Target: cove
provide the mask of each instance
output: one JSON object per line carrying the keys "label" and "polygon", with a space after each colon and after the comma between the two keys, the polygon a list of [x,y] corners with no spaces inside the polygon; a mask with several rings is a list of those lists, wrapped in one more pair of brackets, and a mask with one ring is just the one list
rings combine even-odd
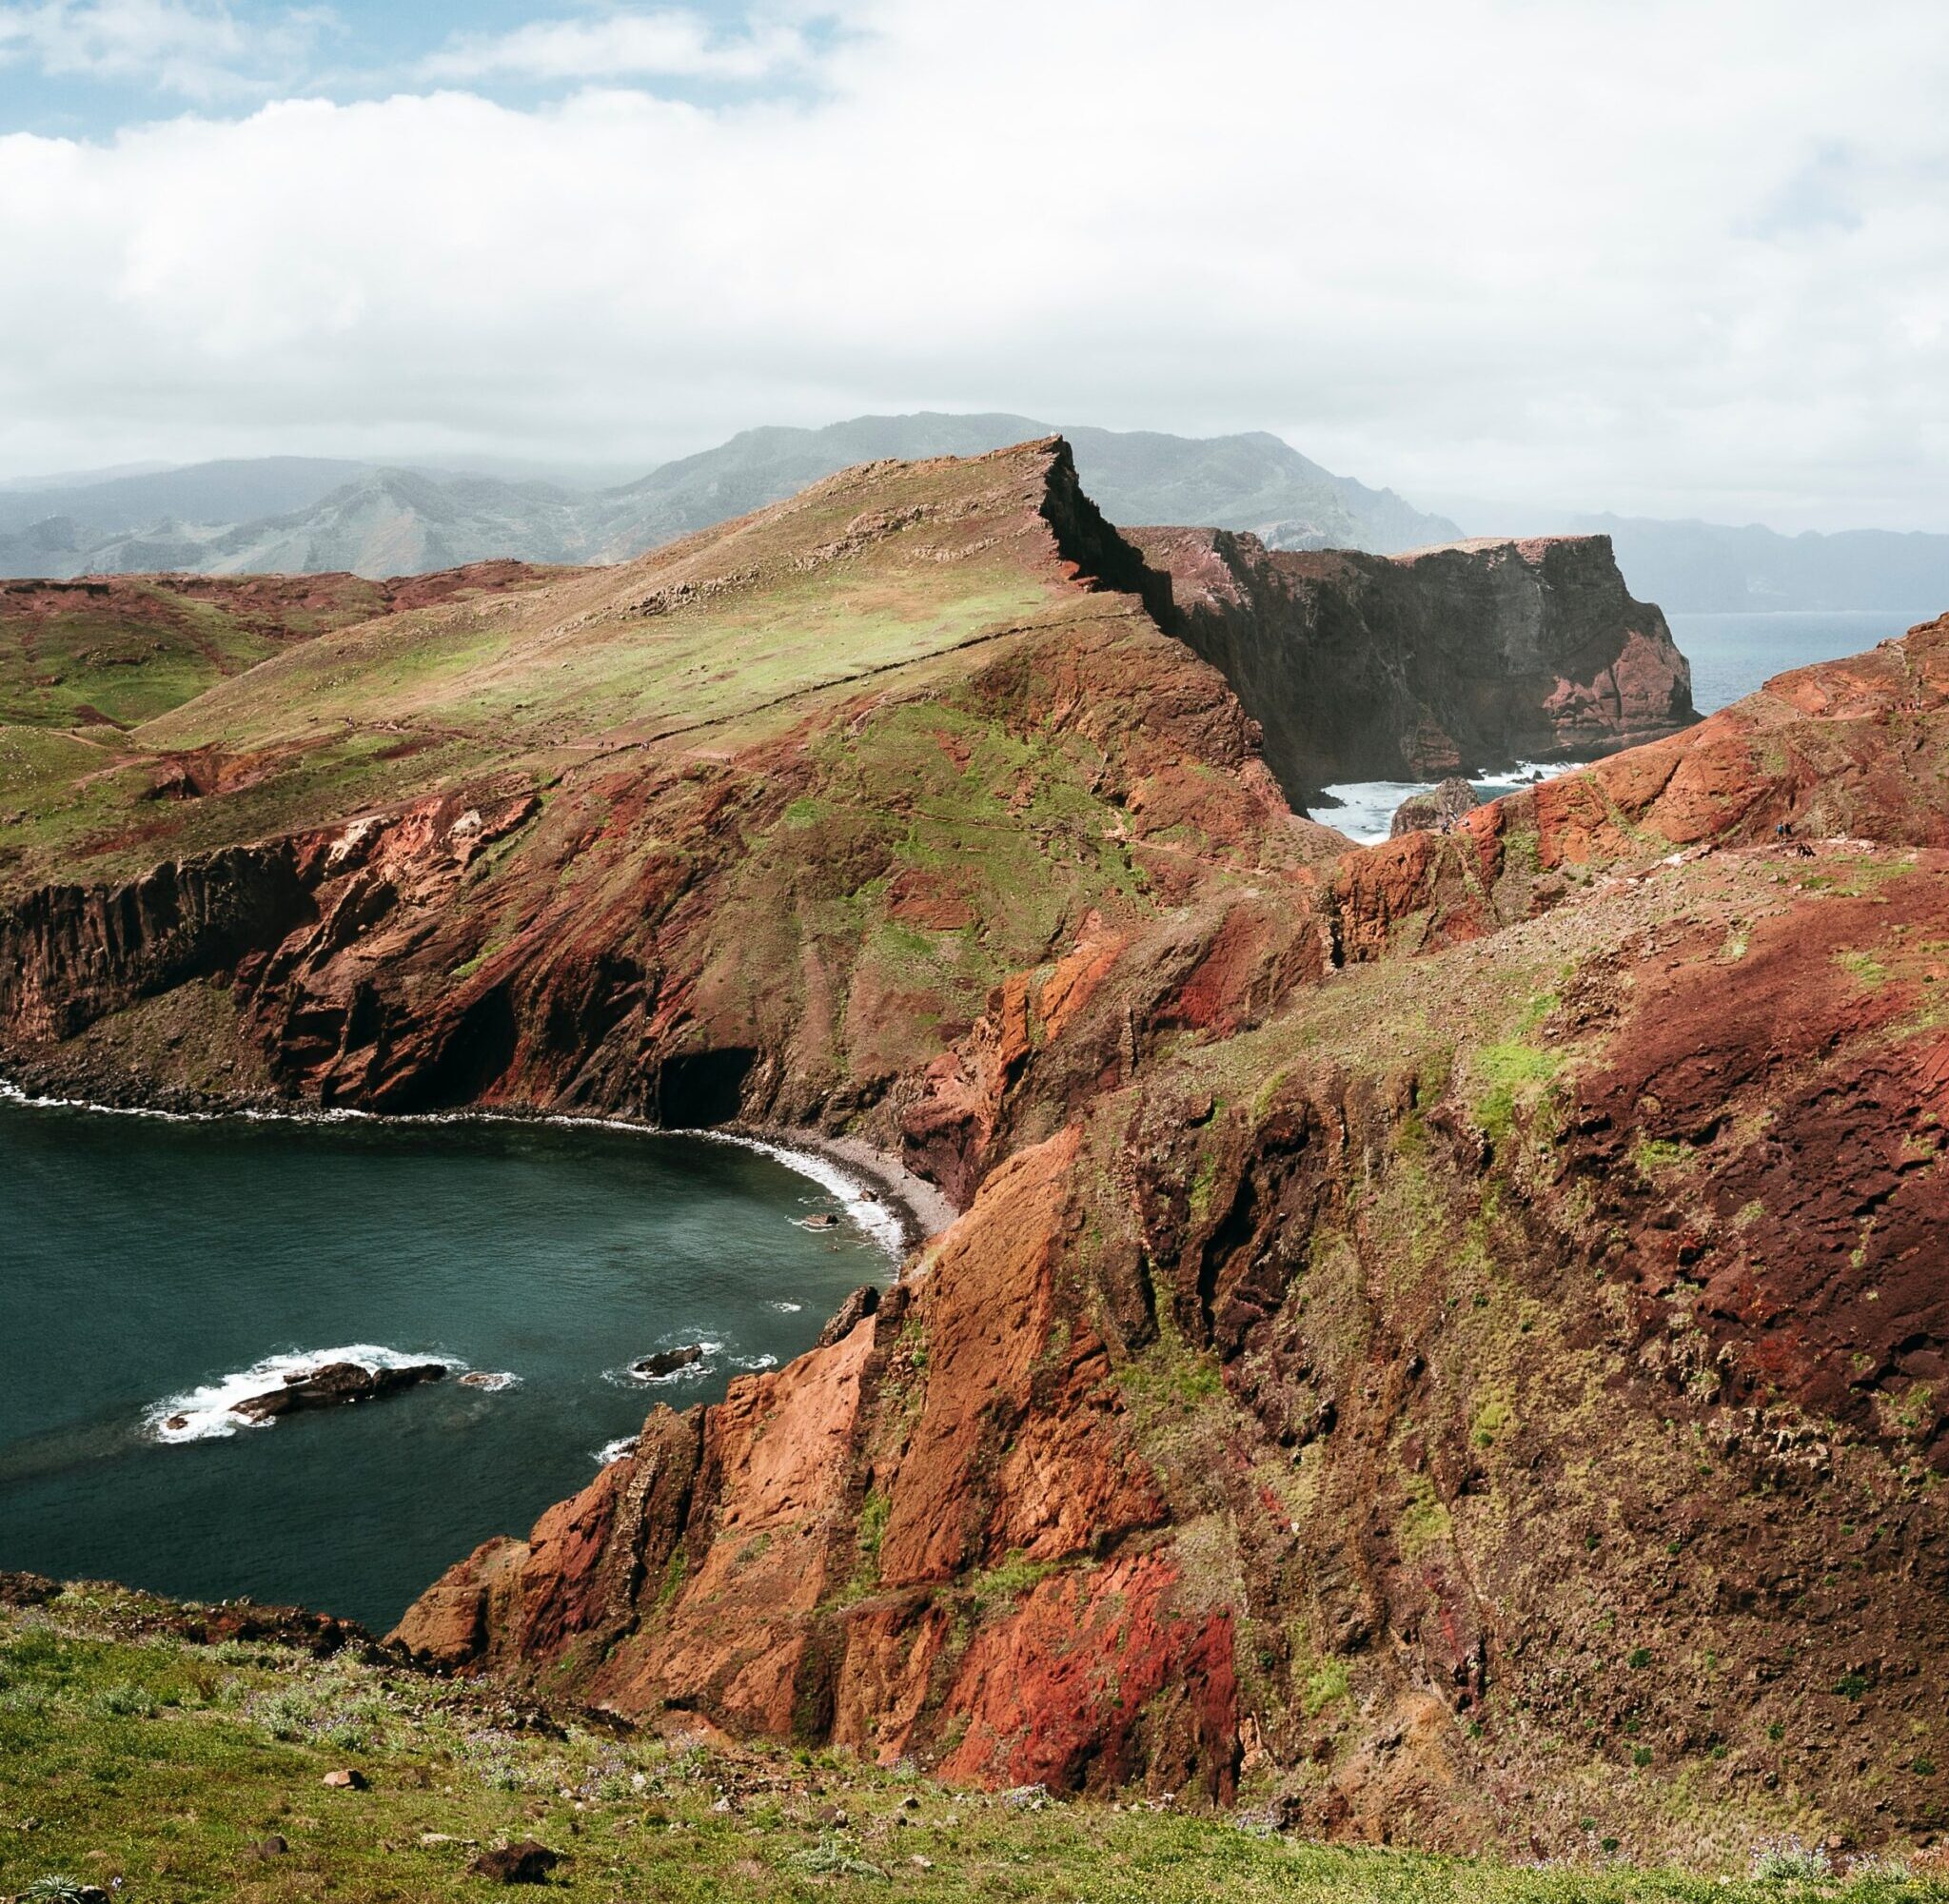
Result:
{"label": "cove", "polygon": [[[0,1103],[0,1567],[124,1581],[177,1596],[293,1601],[385,1628],[439,1572],[491,1534],[524,1533],[539,1513],[589,1480],[604,1448],[635,1433],[651,1405],[718,1400],[736,1374],[802,1352],[850,1289],[893,1274],[883,1220],[765,1152],[697,1136],[531,1123],[170,1120]],[[447,1379],[382,1400],[225,1431],[226,1401],[260,1364],[275,1387],[283,1359],[358,1345],[454,1365]],[[703,1361],[658,1384],[633,1379],[627,1365],[657,1348],[704,1342]],[[498,1390],[461,1385],[461,1367],[517,1378]],[[837,1228],[809,1231],[797,1220],[836,1210]],[[192,1430],[170,1439],[164,1423],[188,1409]]]}

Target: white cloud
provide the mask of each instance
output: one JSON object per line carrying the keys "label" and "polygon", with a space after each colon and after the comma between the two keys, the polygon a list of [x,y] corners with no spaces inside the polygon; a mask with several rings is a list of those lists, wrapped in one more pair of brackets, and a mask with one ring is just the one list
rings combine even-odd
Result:
{"label": "white cloud", "polygon": [[499,36],[463,36],[421,64],[426,78],[453,81],[513,79],[543,83],[583,79],[611,80],[650,77],[752,82],[801,67],[807,59],[807,46],[797,29],[777,25],[723,35],[691,10],[669,10],[645,12],[621,12],[579,20],[533,22]]}
{"label": "white cloud", "polygon": [[1157,0],[857,0],[845,36],[813,53],[804,96],[703,108],[610,85],[527,111],[455,91],[348,105],[281,102],[235,122],[191,117],[89,146],[18,136],[0,142],[0,471],[281,448],[378,454],[468,448],[652,461],[753,424],[934,404],[1195,432],[1267,426],[1329,465],[1420,495],[1469,494],[1668,514],[1949,527],[1949,133],[1937,110],[1949,21],[1935,0],[1894,0],[1841,17],[1822,0],[1383,0],[1371,6]]}
{"label": "white cloud", "polygon": [[34,4],[0,5],[0,60],[29,59],[49,76],[137,84],[206,103],[289,78],[330,17],[324,9],[288,9],[270,21],[241,22],[226,5],[180,0],[34,0]]}

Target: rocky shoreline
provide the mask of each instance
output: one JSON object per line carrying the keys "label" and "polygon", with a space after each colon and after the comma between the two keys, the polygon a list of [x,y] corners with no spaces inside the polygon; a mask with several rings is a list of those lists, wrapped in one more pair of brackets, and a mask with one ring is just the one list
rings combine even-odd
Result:
{"label": "rocky shoreline", "polygon": [[[1949,1824],[1946,1773],[1911,1742],[1943,1702],[1945,1362],[1942,945],[1949,944],[1949,620],[1689,724],[1683,659],[1596,541],[1453,550],[1386,564],[1278,560],[1200,531],[1149,536],[1223,669],[1177,638],[1148,567],[1081,496],[1059,442],[961,464],[874,465],[614,578],[581,578],[494,610],[494,693],[525,668],[497,752],[442,765],[448,698],[414,703],[420,767],[347,769],[329,807],[286,794],[270,845],[259,805],[149,801],[112,851],[25,844],[0,984],[13,1050],[84,1050],[136,1076],[275,1083],[287,1103],[717,1127],[734,1143],[840,1125],[941,1188],[900,1242],[961,1207],[915,1274],[844,1310],[815,1349],[680,1414],[662,1407],[579,1495],[457,1561],[400,1626],[416,1654],[495,1680],[988,1785],[1250,1799],[1322,1835],[1574,1851],[1601,1800],[1615,1839],[1644,1845],[1761,1816],[1879,1843]],[[1666,736],[1360,852],[1292,813],[1321,721],[1352,712],[1364,763],[1433,775],[1492,749]],[[789,658],[814,585],[864,643],[896,603],[901,642],[832,667],[827,641],[762,706],[697,695],[683,726],[623,729],[585,658],[669,654],[721,685],[755,624]],[[270,662],[167,732],[263,736],[242,776],[288,745],[290,708],[354,707],[381,677],[361,641]],[[1359,705],[1313,690],[1343,652],[1375,659]],[[1508,634],[1481,677],[1454,627]],[[1425,644],[1450,591],[1468,614]]]}
{"label": "rocky shoreline", "polygon": [[791,1127],[736,1124],[711,1129],[654,1126],[623,1116],[580,1115],[519,1105],[439,1112],[391,1113],[303,1106],[267,1092],[221,1093],[136,1080],[108,1067],[72,1066],[44,1060],[17,1065],[0,1078],[0,1105],[10,1101],[24,1108],[212,1123],[234,1119],[310,1124],[355,1122],[405,1130],[423,1127],[536,1125],[738,1143],[761,1150],[800,1174],[823,1180],[803,1168],[804,1161],[820,1160],[852,1179],[868,1201],[882,1205],[898,1227],[901,1257],[955,1220],[960,1210],[936,1188],[908,1169],[896,1155],[858,1138]]}

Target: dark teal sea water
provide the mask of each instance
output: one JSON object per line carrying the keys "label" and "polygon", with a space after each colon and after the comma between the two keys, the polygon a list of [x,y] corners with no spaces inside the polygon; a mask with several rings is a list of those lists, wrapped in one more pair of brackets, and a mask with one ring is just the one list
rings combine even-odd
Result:
{"label": "dark teal sea water", "polygon": [[[765,1154],[699,1138],[530,1125],[178,1122],[0,1104],[0,1567],[119,1580],[179,1595],[291,1600],[384,1626],[443,1569],[492,1533],[524,1532],[541,1510],[590,1480],[603,1446],[634,1433],[652,1403],[717,1399],[734,1373],[801,1352],[851,1287],[890,1278],[889,1213],[829,1189]],[[228,1400],[276,1384],[290,1358],[358,1345],[519,1377],[499,1393],[461,1387],[451,1379],[381,1401],[229,1430]],[[712,1345],[702,1368],[654,1385],[628,1377],[626,1364],[654,1348],[700,1340]],[[848,1212],[837,1232],[810,1233],[794,1220],[826,1208]],[[190,1419],[173,1437],[161,1423],[173,1412]]]}
{"label": "dark teal sea water", "polygon": [[1698,614],[1673,613],[1667,617],[1677,644],[1692,664],[1695,707],[1707,715],[1757,690],[1773,675],[1819,661],[1858,654],[1941,612],[1937,608],[1906,613],[1874,610]]}

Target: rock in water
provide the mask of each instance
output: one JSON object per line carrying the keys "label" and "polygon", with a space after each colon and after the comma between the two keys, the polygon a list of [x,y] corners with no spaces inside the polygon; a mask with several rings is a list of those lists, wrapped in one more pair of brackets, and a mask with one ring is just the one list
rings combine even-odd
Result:
{"label": "rock in water", "polygon": [[669,1375],[701,1361],[704,1350],[699,1343],[680,1347],[656,1352],[642,1358],[632,1364],[632,1372],[638,1376],[654,1379]]}
{"label": "rock in water", "polygon": [[1443,779],[1432,791],[1411,795],[1395,810],[1390,826],[1390,836],[1395,837],[1413,831],[1440,829],[1444,831],[1463,815],[1481,803],[1470,783],[1459,776]]}
{"label": "rock in water", "polygon": [[283,1387],[232,1403],[230,1411],[253,1422],[265,1422],[289,1413],[376,1399],[420,1384],[442,1379],[447,1372],[444,1364],[433,1362],[372,1369],[354,1363],[329,1364],[308,1374],[286,1377]]}
{"label": "rock in water", "polygon": [[561,1855],[532,1838],[486,1851],[474,1860],[469,1868],[473,1874],[502,1884],[543,1884],[550,1871],[562,1860]]}

